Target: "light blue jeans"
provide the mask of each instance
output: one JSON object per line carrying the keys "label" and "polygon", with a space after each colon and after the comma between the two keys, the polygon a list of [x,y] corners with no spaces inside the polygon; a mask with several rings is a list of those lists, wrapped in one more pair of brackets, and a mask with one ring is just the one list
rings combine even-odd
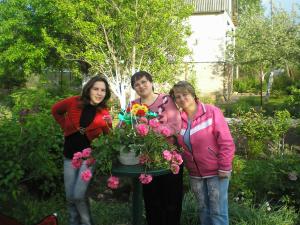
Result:
{"label": "light blue jeans", "polygon": [[89,203],[86,194],[87,189],[90,182],[83,181],[80,177],[81,172],[85,170],[87,167],[85,163],[82,164],[81,168],[77,169],[72,168],[71,159],[64,158],[64,180],[66,197],[68,208],[70,218],[69,219],[69,225],[92,225],[92,221],[90,211]]}
{"label": "light blue jeans", "polygon": [[201,225],[229,225],[228,208],[228,194],[229,178],[220,178],[217,176],[206,178],[198,178],[190,177],[191,189],[195,196],[199,205],[199,210]]}

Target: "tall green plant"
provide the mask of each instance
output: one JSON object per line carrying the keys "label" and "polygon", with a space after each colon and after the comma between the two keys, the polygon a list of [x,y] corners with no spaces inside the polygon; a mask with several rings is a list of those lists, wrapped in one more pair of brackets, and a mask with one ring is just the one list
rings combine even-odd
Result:
{"label": "tall green plant", "polygon": [[62,160],[62,151],[63,139],[60,129],[56,124],[51,116],[50,107],[57,99],[53,96],[49,96],[46,91],[40,89],[38,90],[22,90],[18,91],[13,94],[14,104],[12,116],[0,120],[0,147],[1,151],[0,168],[1,172],[0,179],[0,186],[1,188],[0,199],[10,198],[12,195],[16,196],[21,185],[42,194],[47,194],[62,190],[62,178],[61,174]]}
{"label": "tall green plant", "polygon": [[235,138],[236,143],[238,150],[242,154],[249,158],[264,157],[270,156],[270,154],[277,154],[281,153],[284,148],[282,141],[287,131],[290,126],[290,115],[287,110],[275,112],[274,117],[270,117],[264,116],[262,112],[258,112],[253,110],[241,115],[238,115],[231,125],[231,129]]}

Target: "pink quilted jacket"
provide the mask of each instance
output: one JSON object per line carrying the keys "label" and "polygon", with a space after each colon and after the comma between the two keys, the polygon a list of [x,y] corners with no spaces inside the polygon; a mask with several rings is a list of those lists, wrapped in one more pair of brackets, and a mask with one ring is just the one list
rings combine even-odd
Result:
{"label": "pink quilted jacket", "polygon": [[191,123],[190,138],[192,148],[191,152],[185,144],[183,138],[185,132],[188,126],[188,119],[187,115],[184,111],[181,113],[182,123],[180,134],[178,136],[178,142],[184,149],[183,158],[190,175],[193,176],[204,177],[217,175],[219,171],[231,171],[232,167],[232,161],[234,156],[235,146],[227,123],[220,109],[211,105],[205,105],[202,103],[198,102],[198,110]]}

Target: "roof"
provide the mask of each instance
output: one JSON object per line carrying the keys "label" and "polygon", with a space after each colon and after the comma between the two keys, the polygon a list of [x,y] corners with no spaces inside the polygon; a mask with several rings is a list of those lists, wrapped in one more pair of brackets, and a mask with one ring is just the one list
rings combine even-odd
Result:
{"label": "roof", "polygon": [[232,16],[232,12],[234,1],[235,0],[184,0],[187,1],[185,2],[194,6],[194,12],[195,14],[202,13],[217,13],[226,11],[230,17]]}

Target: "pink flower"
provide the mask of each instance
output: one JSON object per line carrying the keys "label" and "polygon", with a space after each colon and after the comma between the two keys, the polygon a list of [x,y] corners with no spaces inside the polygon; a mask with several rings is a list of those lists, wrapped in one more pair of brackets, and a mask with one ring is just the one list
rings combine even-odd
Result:
{"label": "pink flower", "polygon": [[141,123],[147,124],[148,123],[148,119],[145,117],[141,117],[139,120],[140,124]]}
{"label": "pink flower", "polygon": [[86,158],[90,157],[92,149],[91,148],[87,148],[83,150],[82,153],[82,157]]}
{"label": "pink flower", "polygon": [[143,165],[144,164],[148,162],[149,162],[150,159],[148,155],[147,154],[143,154],[139,156],[139,163]]}
{"label": "pink flower", "polygon": [[160,121],[159,123],[158,119],[154,118],[150,120],[149,119],[149,123],[150,127],[155,128],[159,127],[160,125]]}
{"label": "pink flower", "polygon": [[160,133],[165,136],[167,137],[171,135],[171,130],[169,128],[165,127],[161,127],[160,129]]}
{"label": "pink flower", "polygon": [[86,182],[87,182],[91,179],[92,175],[91,170],[89,169],[87,169],[81,173],[81,179]]}
{"label": "pink flower", "polygon": [[80,152],[76,152],[75,154],[74,152],[73,159],[81,159],[82,157],[82,153]]}
{"label": "pink flower", "polygon": [[110,176],[108,180],[107,181],[107,186],[112,189],[117,189],[119,184],[119,178],[114,176]]}
{"label": "pink flower", "polygon": [[91,158],[93,157],[90,158],[86,160],[86,164],[88,167],[94,164],[95,164],[96,161],[95,158]]}
{"label": "pink flower", "polygon": [[172,163],[174,163],[180,165],[184,162],[183,161],[182,156],[175,151],[173,151],[172,154]]}
{"label": "pink flower", "polygon": [[136,129],[139,135],[144,136],[146,136],[147,135],[149,131],[149,127],[147,125],[143,124],[138,124],[137,126],[136,124]]}
{"label": "pink flower", "polygon": [[74,158],[74,156],[71,163],[73,168],[76,169],[80,168],[82,164],[82,160],[80,159]]}
{"label": "pink flower", "polygon": [[171,168],[170,168],[173,174],[178,174],[180,169],[179,165],[175,164],[171,164]]}
{"label": "pink flower", "polygon": [[151,175],[143,174],[142,173],[139,177],[140,182],[143,184],[147,184],[151,182],[153,178],[152,177]]}
{"label": "pink flower", "polygon": [[153,128],[153,131],[158,134],[160,134],[160,130],[161,132],[160,127],[155,127],[157,128]]}
{"label": "pink flower", "polygon": [[167,159],[165,160],[170,161],[172,159],[172,155],[170,151],[168,150],[164,150],[162,154],[163,154],[164,159]]}

